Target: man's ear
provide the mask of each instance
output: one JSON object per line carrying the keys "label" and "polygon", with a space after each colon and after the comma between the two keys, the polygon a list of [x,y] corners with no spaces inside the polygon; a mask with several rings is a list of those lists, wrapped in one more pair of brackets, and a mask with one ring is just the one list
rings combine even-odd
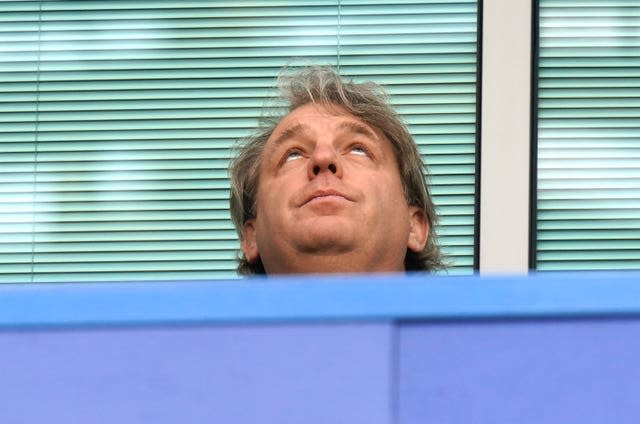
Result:
{"label": "man's ear", "polygon": [[409,210],[410,216],[410,230],[407,248],[414,252],[421,252],[424,248],[428,239],[429,229],[429,224],[426,216],[424,212],[421,208],[414,206],[410,206]]}
{"label": "man's ear", "polygon": [[255,231],[255,219],[247,220],[243,226],[243,238],[241,244],[241,248],[245,256],[246,260],[250,263],[254,263],[258,260],[259,256],[258,246],[257,245]]}

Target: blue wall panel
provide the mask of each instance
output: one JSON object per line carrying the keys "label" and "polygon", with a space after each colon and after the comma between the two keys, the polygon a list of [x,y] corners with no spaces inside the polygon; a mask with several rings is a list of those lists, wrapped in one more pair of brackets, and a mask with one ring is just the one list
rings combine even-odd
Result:
{"label": "blue wall panel", "polygon": [[390,415],[390,325],[373,323],[308,325],[130,328],[121,328],[8,331],[0,332],[0,423],[161,423],[324,423],[343,422],[369,424],[388,424]]}
{"label": "blue wall panel", "polygon": [[520,424],[559,423],[638,423],[640,413],[640,319],[632,320],[556,320],[497,322],[488,321],[401,325],[399,329],[399,424],[420,423],[516,423]]}

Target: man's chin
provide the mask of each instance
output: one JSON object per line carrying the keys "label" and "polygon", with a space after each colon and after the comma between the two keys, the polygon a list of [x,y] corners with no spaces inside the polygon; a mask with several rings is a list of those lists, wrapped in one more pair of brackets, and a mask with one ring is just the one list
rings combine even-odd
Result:
{"label": "man's chin", "polygon": [[339,220],[327,220],[317,220],[316,224],[308,227],[300,234],[298,247],[301,252],[319,254],[344,253],[352,250],[357,243],[354,229],[350,226]]}

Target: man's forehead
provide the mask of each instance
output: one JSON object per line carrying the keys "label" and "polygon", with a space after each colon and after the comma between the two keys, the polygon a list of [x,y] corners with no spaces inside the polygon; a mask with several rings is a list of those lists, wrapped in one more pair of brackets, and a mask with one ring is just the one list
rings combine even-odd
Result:
{"label": "man's forehead", "polygon": [[335,104],[323,105],[307,104],[293,110],[280,121],[269,138],[268,143],[275,145],[280,144],[291,136],[300,134],[305,135],[312,133],[314,129],[311,120],[325,117],[332,120],[331,127],[335,130],[355,133],[359,133],[377,140],[383,137],[379,129],[369,124],[352,114],[343,107]]}

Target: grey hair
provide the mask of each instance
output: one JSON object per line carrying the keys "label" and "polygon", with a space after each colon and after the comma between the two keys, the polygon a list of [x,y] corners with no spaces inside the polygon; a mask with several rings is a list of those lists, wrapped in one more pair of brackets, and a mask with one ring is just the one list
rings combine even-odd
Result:
{"label": "grey hair", "polygon": [[[364,122],[380,130],[391,143],[399,168],[405,197],[409,205],[421,207],[429,223],[429,234],[425,248],[420,252],[414,252],[408,249],[405,258],[405,271],[434,271],[446,268],[437,240],[436,227],[438,220],[425,178],[427,172],[412,136],[400,117],[390,104],[388,95],[380,85],[371,82],[359,83],[343,79],[333,68],[326,66],[308,66],[292,73],[285,69],[278,78],[280,96],[275,100],[282,104],[274,108],[278,113],[270,115],[263,115],[253,135],[241,140],[236,147],[237,153],[231,162],[229,172],[231,181],[230,210],[233,222],[242,241],[244,223],[256,216],[256,205],[261,157],[266,143],[280,121],[293,110],[309,103],[340,106]],[[259,257],[255,263],[249,263],[244,255],[240,252],[238,271],[240,275],[264,274],[265,270]]]}

